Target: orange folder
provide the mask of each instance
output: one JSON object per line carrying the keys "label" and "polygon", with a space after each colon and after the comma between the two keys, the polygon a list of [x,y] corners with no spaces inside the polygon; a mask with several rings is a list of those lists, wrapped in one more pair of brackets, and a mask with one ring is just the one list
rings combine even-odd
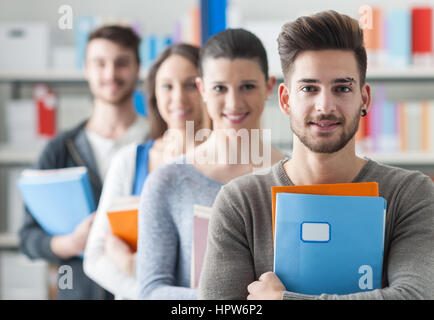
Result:
{"label": "orange folder", "polygon": [[129,244],[134,253],[137,249],[138,231],[138,211],[139,197],[127,197],[122,199],[118,199],[118,203],[107,211],[108,219],[111,227],[112,233],[123,240]]}
{"label": "orange folder", "polygon": [[276,198],[277,193],[295,193],[302,194],[325,195],[348,196],[369,196],[378,197],[379,195],[378,183],[374,182],[365,182],[361,183],[352,183],[330,184],[305,185],[295,186],[277,186],[271,187],[272,195],[272,216],[273,238],[274,242],[275,230],[275,220]]}

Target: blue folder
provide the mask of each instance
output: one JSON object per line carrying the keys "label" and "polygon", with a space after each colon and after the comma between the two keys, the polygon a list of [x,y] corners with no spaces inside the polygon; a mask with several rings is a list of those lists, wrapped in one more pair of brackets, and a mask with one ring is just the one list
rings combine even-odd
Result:
{"label": "blue folder", "polygon": [[348,294],[381,288],[381,282],[384,242],[384,232],[386,209],[386,200],[380,197],[334,196],[280,193],[276,196],[276,217],[274,255],[274,271],[284,285],[287,291],[298,293],[314,295],[327,294]]}
{"label": "blue folder", "polygon": [[[93,197],[92,190],[86,168],[85,167],[55,170],[48,174],[35,174],[35,170],[26,171],[31,175],[24,174],[18,179],[17,184],[23,199],[30,212],[35,219],[46,232],[52,235],[62,235],[72,233],[77,225],[81,222],[91,213],[95,210],[95,205]],[[45,170],[38,170],[41,173]]]}

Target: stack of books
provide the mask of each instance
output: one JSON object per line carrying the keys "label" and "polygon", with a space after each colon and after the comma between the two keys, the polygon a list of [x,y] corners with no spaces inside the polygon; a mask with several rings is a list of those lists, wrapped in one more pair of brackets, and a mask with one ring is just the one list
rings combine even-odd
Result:
{"label": "stack of books", "polygon": [[317,295],[324,294],[348,294],[372,290],[381,288],[386,208],[386,201],[378,195],[378,183],[361,183],[331,184],[299,186],[272,187],[272,209],[274,240],[274,271],[284,285],[287,291],[304,294]]}

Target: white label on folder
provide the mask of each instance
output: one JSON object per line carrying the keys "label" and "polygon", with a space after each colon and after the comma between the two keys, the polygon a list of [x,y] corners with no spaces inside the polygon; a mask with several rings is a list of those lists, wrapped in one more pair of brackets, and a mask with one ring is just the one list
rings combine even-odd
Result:
{"label": "white label on folder", "polygon": [[303,241],[316,242],[328,242],[330,239],[330,226],[328,223],[314,222],[304,222],[301,226],[301,238]]}

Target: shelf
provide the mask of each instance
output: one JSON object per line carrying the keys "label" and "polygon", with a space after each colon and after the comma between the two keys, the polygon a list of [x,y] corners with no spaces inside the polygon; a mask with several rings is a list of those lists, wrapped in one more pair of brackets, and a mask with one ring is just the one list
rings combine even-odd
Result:
{"label": "shelf", "polygon": [[[83,70],[61,70],[47,69],[49,70],[33,71],[0,71],[0,82],[35,82],[39,81],[50,82],[82,82],[86,81]],[[412,80],[423,80],[434,81],[434,66],[430,67],[419,67],[397,68],[376,68],[368,69],[367,74],[367,80],[401,81]],[[146,70],[141,69],[139,79],[144,80],[146,76]],[[275,77],[281,79],[282,77],[280,70],[278,71],[271,72]]]}
{"label": "shelf", "polygon": [[387,80],[391,81],[422,80],[434,80],[434,66],[430,67],[419,67],[397,68],[376,68],[368,69],[367,74],[367,80]]}
{"label": "shelf", "polygon": [[[366,78],[367,76],[367,81],[434,81],[434,66],[428,67],[413,67],[400,68],[396,68],[376,67],[368,68]],[[280,70],[276,71],[270,71],[271,75],[281,80],[282,76]]]}
{"label": "shelf", "polygon": [[0,233],[0,249],[11,248],[15,249],[18,248],[19,244],[19,238],[17,234],[5,233]]}
{"label": "shelf", "polygon": [[[86,82],[84,71],[80,70],[61,70],[47,69],[49,70],[33,71],[0,71],[0,82],[36,82],[40,81],[47,82]],[[144,80],[146,76],[146,70],[141,69],[139,77],[140,80]]]}
{"label": "shelf", "polygon": [[36,162],[37,158],[39,154],[40,150],[32,150],[18,149],[17,147],[5,146],[0,146],[0,165],[30,165]]}
{"label": "shelf", "polygon": [[418,152],[410,152],[406,153],[359,153],[360,156],[365,156],[378,162],[395,165],[430,165],[434,166],[434,153]]}

